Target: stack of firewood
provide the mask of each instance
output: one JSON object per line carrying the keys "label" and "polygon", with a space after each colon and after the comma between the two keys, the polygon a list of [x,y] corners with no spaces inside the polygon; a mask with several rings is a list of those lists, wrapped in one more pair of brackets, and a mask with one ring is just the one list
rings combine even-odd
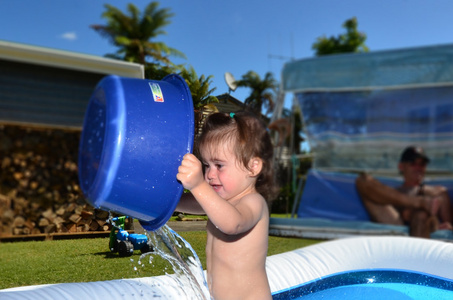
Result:
{"label": "stack of firewood", "polygon": [[0,211],[2,217],[0,226],[1,230],[1,234],[6,236],[13,235],[22,235],[50,233],[71,233],[93,231],[106,231],[110,230],[110,226],[107,222],[108,216],[108,212],[100,210],[96,210],[87,204],[80,204],[75,202],[57,205],[53,207],[41,207],[35,202],[30,201],[23,198],[17,198],[10,195],[0,195],[0,204],[2,208]]}
{"label": "stack of firewood", "polygon": [[95,209],[86,202],[79,187],[77,171],[78,145],[81,131],[52,129],[32,128],[8,125],[1,125],[0,130],[0,235],[18,235],[31,234],[97,231],[110,231],[110,225],[106,222],[108,218],[108,212]]}

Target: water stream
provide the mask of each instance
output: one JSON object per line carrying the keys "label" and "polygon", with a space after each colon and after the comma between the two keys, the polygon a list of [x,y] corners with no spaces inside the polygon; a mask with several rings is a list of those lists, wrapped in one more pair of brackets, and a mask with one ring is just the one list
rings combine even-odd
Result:
{"label": "water stream", "polygon": [[[148,257],[151,266],[153,258],[157,255],[169,262],[175,274],[173,278],[179,287],[183,290],[191,289],[190,295],[195,295],[193,300],[207,300],[211,299],[202,265],[196,253],[190,244],[176,232],[166,225],[165,225],[154,231],[149,231],[143,228],[145,234],[154,247],[154,251],[145,253],[141,255],[137,262],[138,266],[146,266],[142,263]],[[110,212],[107,222],[119,229],[120,224],[117,224],[117,219],[113,217]],[[134,267],[134,271],[138,271],[138,267]],[[131,259],[132,263],[135,260]]]}
{"label": "water stream", "polygon": [[149,231],[145,230],[145,233],[154,246],[154,251],[144,254],[140,257],[140,261],[144,259],[146,256],[151,255],[150,261],[154,255],[158,255],[170,263],[175,273],[178,284],[186,289],[189,288],[193,290],[195,295],[199,295],[195,300],[206,300],[210,299],[209,293],[202,265],[196,253],[193,249],[190,244],[168,226],[165,225],[155,231]]}

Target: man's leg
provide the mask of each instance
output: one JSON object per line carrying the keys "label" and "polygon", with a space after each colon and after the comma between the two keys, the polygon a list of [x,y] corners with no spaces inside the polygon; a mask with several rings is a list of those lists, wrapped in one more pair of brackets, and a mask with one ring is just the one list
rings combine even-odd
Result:
{"label": "man's leg", "polygon": [[409,224],[410,228],[410,235],[412,236],[426,238],[430,238],[430,233],[436,230],[437,226],[437,219],[424,210],[414,210],[411,212]]}
{"label": "man's leg", "polygon": [[356,178],[356,187],[364,205],[370,215],[372,221],[380,223],[398,225],[403,225],[403,222],[399,213],[393,205],[401,202],[398,198],[400,193],[394,189],[381,183],[369,175],[362,173]]}

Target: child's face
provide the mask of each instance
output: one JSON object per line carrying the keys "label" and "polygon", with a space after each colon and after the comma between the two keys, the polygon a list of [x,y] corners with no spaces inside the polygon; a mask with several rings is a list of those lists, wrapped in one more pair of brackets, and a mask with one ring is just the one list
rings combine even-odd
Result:
{"label": "child's face", "polygon": [[229,146],[224,143],[223,145],[216,145],[201,150],[202,161],[204,168],[205,179],[219,196],[226,200],[233,200],[241,198],[250,191],[255,191],[255,186],[256,178],[250,175],[253,174],[249,171],[239,162]]}

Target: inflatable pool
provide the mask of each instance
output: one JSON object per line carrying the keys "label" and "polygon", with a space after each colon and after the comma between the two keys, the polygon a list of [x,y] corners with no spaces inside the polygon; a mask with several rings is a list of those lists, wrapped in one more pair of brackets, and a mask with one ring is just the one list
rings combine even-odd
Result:
{"label": "inflatable pool", "polygon": [[[453,297],[453,243],[408,237],[383,236],[381,237],[364,237],[348,238],[326,242],[284,253],[268,257],[266,265],[269,280],[274,299],[298,299],[302,296],[306,299],[397,299],[444,299]],[[145,299],[156,297],[163,299],[192,299],[196,298],[173,274],[147,278],[115,280],[110,281],[29,286],[0,290],[0,299],[18,299],[22,300],[59,299],[73,300],[78,299]]]}

